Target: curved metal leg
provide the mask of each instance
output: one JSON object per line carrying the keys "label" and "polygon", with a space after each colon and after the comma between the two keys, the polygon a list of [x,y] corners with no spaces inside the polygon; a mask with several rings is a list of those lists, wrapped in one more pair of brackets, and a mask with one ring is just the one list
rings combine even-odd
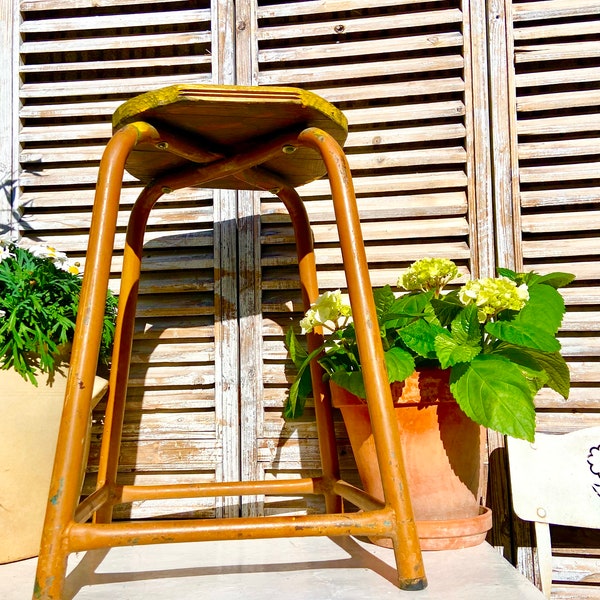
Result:
{"label": "curved metal leg", "polygon": [[369,274],[350,171],[345,155],[335,140],[327,133],[316,128],[307,128],[298,137],[299,142],[320,152],[325,162],[330,181],[336,218],[353,314],[374,438],[379,462],[386,505],[392,507],[396,520],[396,533],[392,537],[396,559],[400,588],[412,590],[422,589],[427,585],[419,543],[406,480],[406,475],[400,448],[400,436],[393,417],[393,404],[387,377]]}
{"label": "curved metal leg", "polygon": [[[144,235],[149,214],[156,201],[163,195],[162,185],[150,185],[143,190],[137,200],[130,215],[125,244],[122,273],[109,388],[100,455],[97,488],[107,487],[111,496],[116,484],[128,381],[135,325],[135,320],[140,278]],[[95,514],[94,521],[100,523],[109,523],[112,519],[113,503],[106,503]]]}
{"label": "curved metal leg", "polygon": [[139,128],[132,124],[117,132],[108,144],[101,161],[83,282],[64,405],[39,557],[33,596],[34,600],[61,600],[68,553],[67,531],[73,521],[81,490],[81,466],[85,453],[84,446],[91,408],[92,385],[96,372],[110,267],[125,161],[132,148],[141,141],[153,138],[155,131],[147,126]]}
{"label": "curved metal leg", "polygon": [[[340,477],[340,473],[329,388],[323,383],[323,370],[316,360],[310,365],[313,388],[313,394],[323,477],[326,491],[325,496],[326,510],[330,513],[337,513],[342,511],[341,497],[333,492],[333,487]],[[288,187],[283,187],[277,191],[278,197],[282,200],[291,216],[295,236],[304,308],[306,311],[319,295],[312,232],[304,204],[295,189]],[[320,333],[307,334],[308,349],[309,353],[321,346],[323,339]]]}

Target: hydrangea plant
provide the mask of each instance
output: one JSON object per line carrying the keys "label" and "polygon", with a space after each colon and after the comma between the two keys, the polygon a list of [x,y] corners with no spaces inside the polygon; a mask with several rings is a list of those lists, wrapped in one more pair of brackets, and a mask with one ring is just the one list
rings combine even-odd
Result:
{"label": "hydrangea plant", "polygon": [[[0,369],[12,368],[36,386],[38,371],[52,375],[57,364],[61,360],[63,348],[71,342],[73,338],[82,282],[80,265],[52,247],[38,245],[26,247],[12,242],[0,240]],[[109,361],[114,332],[117,300],[110,292],[107,298],[100,353],[101,362]]]}
{"label": "hydrangea plant", "polygon": [[[450,370],[450,390],[462,410],[475,422],[508,435],[533,441],[535,428],[534,396],[545,385],[567,398],[570,387],[570,374],[556,338],[565,310],[564,300],[558,290],[572,281],[575,276],[565,273],[518,273],[508,269],[498,269],[498,277],[473,280],[448,292],[443,289],[458,277],[458,267],[448,259],[425,258],[414,263],[398,281],[396,286],[407,293],[395,293],[389,285],[373,290],[389,382],[403,381],[418,367],[437,367]],[[331,380],[362,399],[366,396],[350,306],[346,297],[339,290],[322,294],[300,322],[303,334],[320,327],[325,337],[324,345],[308,355],[290,328],[285,342],[298,371],[285,408],[285,417],[294,418],[302,413],[306,397],[311,393],[309,362],[316,357]]]}

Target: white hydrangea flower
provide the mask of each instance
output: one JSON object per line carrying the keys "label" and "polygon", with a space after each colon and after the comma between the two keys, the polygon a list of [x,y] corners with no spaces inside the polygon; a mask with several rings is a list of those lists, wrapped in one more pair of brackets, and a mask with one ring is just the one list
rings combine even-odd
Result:
{"label": "white hydrangea flower", "polygon": [[304,318],[299,322],[303,333],[311,332],[316,326],[321,326],[333,331],[348,324],[351,319],[351,308],[349,302],[348,296],[344,294],[339,289],[334,291],[327,291],[321,294],[306,313]]}
{"label": "white hydrangea flower", "polygon": [[424,258],[413,263],[405,273],[398,279],[397,286],[409,291],[419,290],[424,291],[435,289],[439,293],[443,288],[447,284],[458,276],[458,269],[454,262],[448,259],[440,258]]}
{"label": "white hydrangea flower", "polygon": [[521,310],[530,297],[526,283],[518,286],[515,282],[503,277],[498,278],[485,278],[469,281],[459,290],[459,299],[464,305],[475,304],[478,309],[478,322],[484,322],[500,312],[507,309],[517,311]]}

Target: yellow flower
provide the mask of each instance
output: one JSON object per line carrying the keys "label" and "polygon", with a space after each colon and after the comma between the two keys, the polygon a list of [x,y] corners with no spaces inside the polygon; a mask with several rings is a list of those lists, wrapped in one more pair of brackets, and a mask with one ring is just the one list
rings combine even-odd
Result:
{"label": "yellow flower", "polygon": [[347,325],[351,317],[351,309],[347,296],[342,294],[340,289],[331,292],[327,291],[321,294],[306,313],[305,317],[299,322],[303,333],[311,332],[316,326],[322,326],[333,331],[341,326]]}
{"label": "yellow flower", "polygon": [[484,278],[467,282],[459,291],[459,299],[465,306],[474,303],[478,309],[478,322],[484,322],[504,310],[521,310],[530,297],[526,283],[519,286],[513,281],[505,278]]}
{"label": "yellow flower", "polygon": [[441,258],[424,258],[413,263],[403,276],[399,278],[397,285],[409,291],[419,290],[426,291],[434,289],[439,293],[443,288],[447,284],[458,276],[458,269],[452,260]]}

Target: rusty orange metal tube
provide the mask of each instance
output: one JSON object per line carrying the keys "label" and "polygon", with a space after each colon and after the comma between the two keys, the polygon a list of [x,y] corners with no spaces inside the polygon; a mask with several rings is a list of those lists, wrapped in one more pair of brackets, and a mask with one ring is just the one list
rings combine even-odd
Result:
{"label": "rusty orange metal tube", "polygon": [[191,484],[171,484],[150,486],[130,485],[122,486],[120,493],[115,503],[128,503],[145,500],[203,497],[215,497],[262,494],[285,495],[318,494],[322,493],[320,478],[302,478],[304,479],[263,481],[222,482]]}
{"label": "rusty orange metal tube", "polygon": [[36,576],[34,597],[41,600],[61,600],[64,577],[54,576],[66,570],[67,551],[65,538],[69,523],[73,521],[81,489],[81,466],[84,455],[84,446],[91,408],[92,387],[96,372],[117,218],[125,162],[131,150],[139,141],[155,139],[156,131],[151,126],[131,124],[118,131],[108,143],[100,164],[83,281],[62,418],[48,502]]}
{"label": "rusty orange metal tube", "polygon": [[390,507],[380,510],[367,513],[352,513],[341,515],[320,514],[291,517],[267,517],[188,520],[121,522],[100,525],[88,524],[74,524],[70,529],[69,552],[110,547],[196,541],[235,540],[261,538],[360,535],[370,536],[389,527],[393,516]]}
{"label": "rusty orange metal tube", "polygon": [[[392,507],[395,512],[397,535],[393,537],[398,572],[399,586],[403,589],[422,589],[427,585],[401,451],[400,435],[394,420],[393,404],[385,366],[383,352],[359,218],[350,171],[346,157],[333,137],[318,128],[307,128],[298,137],[300,143],[319,151],[325,162],[331,185],[335,213],[354,321],[364,381],[386,504]],[[404,542],[401,548],[398,539]]]}
{"label": "rusty orange metal tube", "polygon": [[[310,366],[314,404],[322,471],[326,486],[326,510],[330,513],[342,512],[341,497],[334,493],[332,486],[340,478],[340,474],[331,402],[328,386],[323,381],[323,369],[314,359]],[[312,231],[305,207],[296,190],[286,186],[277,191],[277,195],[284,203],[290,214],[294,230],[304,308],[306,311],[316,299],[319,293]],[[307,335],[308,353],[312,352],[321,346],[323,342],[322,332],[318,330]]]}
{"label": "rusty orange metal tube", "polygon": [[[97,488],[107,486],[112,490],[116,484],[121,441],[134,332],[141,268],[144,235],[149,214],[156,201],[163,195],[162,185],[150,185],[142,190],[130,214],[125,243],[117,319],[115,333],[109,389],[99,461]],[[106,504],[97,512],[93,520],[104,523],[112,520],[112,504]]]}

